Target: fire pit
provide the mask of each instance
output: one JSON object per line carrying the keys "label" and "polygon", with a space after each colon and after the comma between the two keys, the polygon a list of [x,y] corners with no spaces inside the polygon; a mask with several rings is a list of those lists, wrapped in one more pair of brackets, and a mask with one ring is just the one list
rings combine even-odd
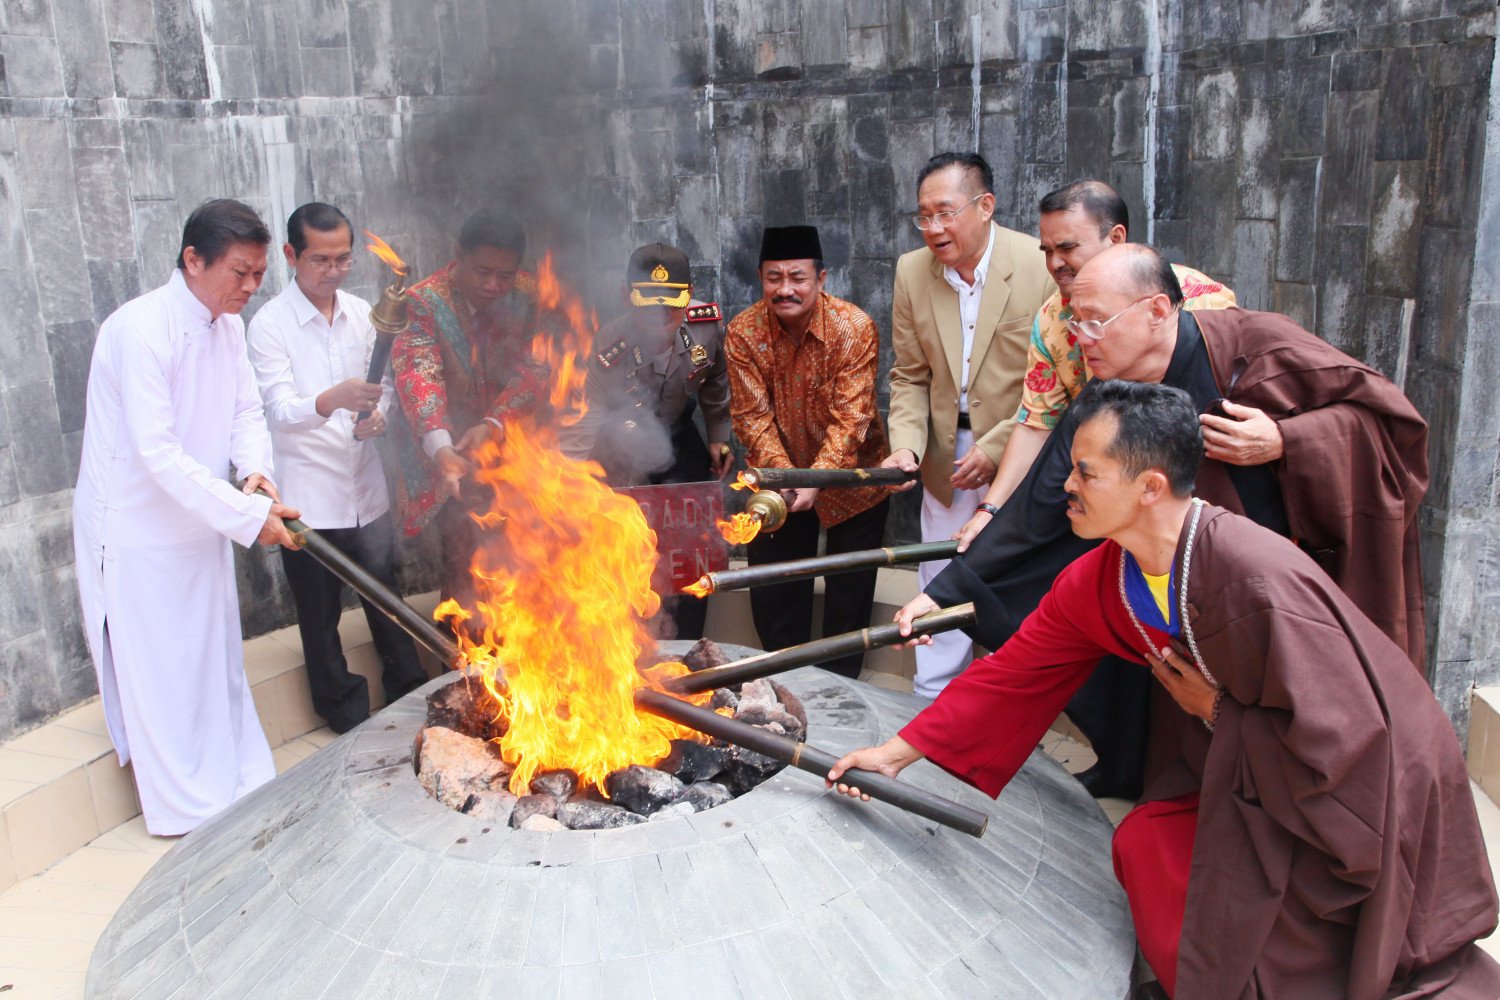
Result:
{"label": "fire pit", "polygon": [[[611,830],[542,832],[514,829],[448,808],[421,787],[413,770],[413,748],[427,715],[426,696],[454,680],[451,674],[410,695],[181,840],[129,896],[96,946],[86,986],[89,998],[598,997],[1006,996],[1116,999],[1126,992],[1134,948],[1128,911],[1109,864],[1110,825],[1086,793],[1054,762],[1037,752],[996,803],[925,763],[908,770],[914,780],[992,816],[987,835],[978,840],[880,803],[859,804],[826,792],[817,778],[788,767],[728,804]],[[776,678],[806,710],[809,742],[839,752],[886,737],[920,708],[922,701],[804,667]],[[687,642],[663,650],[681,656]]]}

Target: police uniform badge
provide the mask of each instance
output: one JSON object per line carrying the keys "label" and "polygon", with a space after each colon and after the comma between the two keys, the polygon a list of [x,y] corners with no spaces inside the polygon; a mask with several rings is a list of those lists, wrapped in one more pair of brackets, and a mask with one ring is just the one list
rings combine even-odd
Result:
{"label": "police uniform badge", "polygon": [[690,349],[690,357],[695,367],[701,367],[708,364],[709,360],[707,348],[701,344],[693,344]]}

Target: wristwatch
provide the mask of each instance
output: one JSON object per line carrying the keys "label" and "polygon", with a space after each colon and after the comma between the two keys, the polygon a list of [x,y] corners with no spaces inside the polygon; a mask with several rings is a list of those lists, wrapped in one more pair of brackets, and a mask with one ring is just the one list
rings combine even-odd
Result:
{"label": "wristwatch", "polygon": [[975,509],[975,513],[983,512],[993,516],[998,514],[1000,508],[994,504],[986,502],[980,502]]}

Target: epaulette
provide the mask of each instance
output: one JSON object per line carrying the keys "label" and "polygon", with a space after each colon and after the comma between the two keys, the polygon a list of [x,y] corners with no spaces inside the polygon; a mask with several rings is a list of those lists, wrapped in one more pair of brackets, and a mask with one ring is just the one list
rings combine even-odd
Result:
{"label": "epaulette", "polygon": [[621,338],[608,347],[596,354],[595,359],[601,367],[607,369],[611,368],[618,358],[627,348],[627,340]]}
{"label": "epaulette", "polygon": [[686,322],[700,322],[719,321],[721,317],[721,312],[717,303],[706,303],[689,307],[686,314]]}

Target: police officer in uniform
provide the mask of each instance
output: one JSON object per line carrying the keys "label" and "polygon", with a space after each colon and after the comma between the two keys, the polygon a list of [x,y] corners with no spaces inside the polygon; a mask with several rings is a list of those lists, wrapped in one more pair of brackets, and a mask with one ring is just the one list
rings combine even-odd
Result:
{"label": "police officer in uniform", "polygon": [[[596,336],[587,379],[587,414],[563,435],[564,451],[602,463],[611,486],[699,482],[722,478],[731,468],[729,385],[723,350],[724,329],[718,305],[693,300],[689,259],[679,248],[655,242],[635,249],[626,268],[628,304],[625,314],[602,327]],[[676,624],[678,638],[701,638],[707,603],[693,597],[665,597],[663,607]],[[707,444],[693,417],[700,405],[707,434]]]}

